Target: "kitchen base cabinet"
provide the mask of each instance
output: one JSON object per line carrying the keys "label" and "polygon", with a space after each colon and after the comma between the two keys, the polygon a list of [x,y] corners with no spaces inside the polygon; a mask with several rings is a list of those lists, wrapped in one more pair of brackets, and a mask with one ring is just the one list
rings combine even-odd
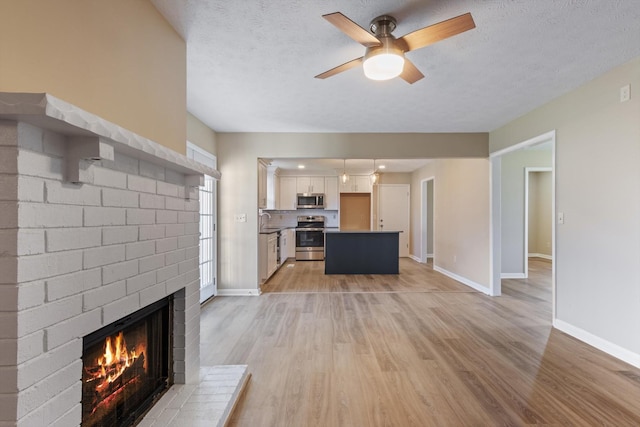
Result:
{"label": "kitchen base cabinet", "polygon": [[278,238],[277,233],[273,233],[266,235],[268,236],[267,243],[267,279],[277,270],[279,266],[277,260],[277,254]]}
{"label": "kitchen base cabinet", "polygon": [[268,248],[268,241],[267,234],[259,234],[258,251],[258,258],[259,280],[260,284],[264,283],[268,278],[267,258]]}

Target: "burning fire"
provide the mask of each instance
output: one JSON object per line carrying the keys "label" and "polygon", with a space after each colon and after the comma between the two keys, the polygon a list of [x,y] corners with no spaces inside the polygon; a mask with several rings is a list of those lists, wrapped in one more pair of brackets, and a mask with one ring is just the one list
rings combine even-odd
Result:
{"label": "burning fire", "polygon": [[128,350],[123,333],[120,331],[117,335],[105,338],[104,354],[98,357],[96,363],[97,369],[93,370],[90,381],[98,380],[99,382],[96,386],[96,391],[100,392],[104,388],[115,381],[124,373],[127,368],[131,367],[138,358],[144,352],[137,349]]}

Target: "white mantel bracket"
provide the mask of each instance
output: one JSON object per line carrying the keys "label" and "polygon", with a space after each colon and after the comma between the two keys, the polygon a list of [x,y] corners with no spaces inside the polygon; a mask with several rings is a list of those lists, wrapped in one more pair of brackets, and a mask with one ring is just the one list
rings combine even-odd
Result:
{"label": "white mantel bracket", "polygon": [[69,138],[66,144],[65,160],[66,166],[66,180],[73,183],[81,183],[80,172],[80,165],[81,161],[85,161],[114,160],[114,150],[113,146],[107,143],[105,139],[97,136],[74,136]]}
{"label": "white mantel bracket", "polygon": [[204,185],[204,175],[185,175],[185,199],[190,199],[191,188],[196,188]]}

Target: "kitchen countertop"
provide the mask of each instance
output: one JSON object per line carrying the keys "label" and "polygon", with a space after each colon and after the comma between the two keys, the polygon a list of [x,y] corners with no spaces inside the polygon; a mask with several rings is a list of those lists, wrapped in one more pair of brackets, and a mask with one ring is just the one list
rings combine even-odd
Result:
{"label": "kitchen countertop", "polygon": [[282,231],[288,229],[294,228],[296,227],[286,226],[280,226],[276,227],[264,227],[259,230],[259,234],[270,234]]}
{"label": "kitchen countertop", "polygon": [[324,233],[341,233],[364,234],[371,234],[394,233],[401,233],[404,231],[400,230],[401,231],[393,230],[341,230],[338,228],[326,228]]}

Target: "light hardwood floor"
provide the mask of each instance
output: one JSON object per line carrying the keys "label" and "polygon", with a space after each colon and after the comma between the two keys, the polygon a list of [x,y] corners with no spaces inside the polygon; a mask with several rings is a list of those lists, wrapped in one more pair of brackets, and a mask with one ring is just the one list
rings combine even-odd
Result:
{"label": "light hardwood floor", "polygon": [[399,276],[323,276],[323,262],[296,262],[294,267],[282,267],[265,286],[261,297],[219,297],[203,307],[201,329],[201,364],[247,364],[253,377],[232,421],[232,426],[447,426],[595,425],[640,426],[640,371],[551,328],[550,261],[530,259],[530,279],[503,281],[503,297],[490,298],[433,271],[431,267],[402,258]]}

